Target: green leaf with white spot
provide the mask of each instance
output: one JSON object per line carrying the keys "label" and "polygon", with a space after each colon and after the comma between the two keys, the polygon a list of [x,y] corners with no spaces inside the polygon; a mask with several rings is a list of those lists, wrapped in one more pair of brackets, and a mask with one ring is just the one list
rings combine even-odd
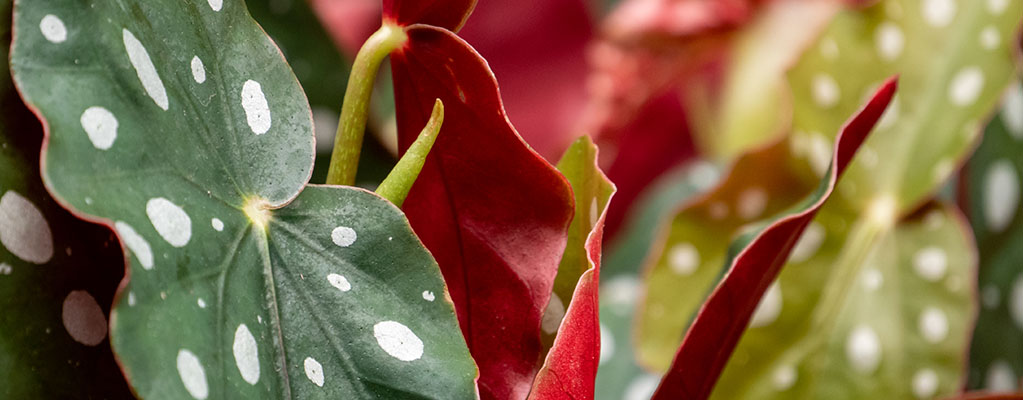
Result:
{"label": "green leaf with white spot", "polygon": [[1020,187],[1023,177],[1023,119],[1023,84],[1016,80],[1004,98],[1000,113],[987,126],[982,143],[967,165],[964,177],[961,181],[964,204],[976,236],[980,259],[979,273],[980,309],[970,353],[970,371],[968,387],[974,389],[985,389],[996,392],[1016,391],[1020,389],[1019,378],[1023,373],[1023,358],[1016,356],[1023,351],[1023,248],[1019,245],[1023,240],[1023,213],[1020,201]]}
{"label": "green leaf with white spot", "polygon": [[953,172],[974,145],[985,117],[992,110],[1012,75],[1014,55],[1023,13],[1023,1],[921,0],[886,0],[864,9],[841,12],[791,71],[789,80],[794,102],[794,132],[790,139],[794,152],[820,176],[826,169],[834,134],[847,115],[887,77],[899,74],[900,90],[884,118],[839,186],[838,199],[863,210],[877,197],[888,194],[896,199],[898,215],[905,215],[927,200]]}
{"label": "green leaf with white spot", "polygon": [[859,219],[836,203],[826,204],[801,240],[805,243],[808,234],[816,237],[813,248],[804,248],[804,260],[798,248],[760,304],[754,322],[744,335],[712,396],[718,399],[780,399],[803,398],[852,399],[880,398],[891,399],[937,398],[957,393],[962,382],[966,348],[975,316],[973,292],[976,254],[971,236],[962,216],[952,207],[932,203],[888,229]]}
{"label": "green leaf with white spot", "polygon": [[85,1],[17,2],[11,67],[22,95],[46,123],[50,134],[44,156],[44,180],[66,205],[113,225],[131,256],[130,282],[122,288],[111,317],[111,341],[134,391],[143,398],[474,398],[477,372],[462,338],[438,268],[397,208],[372,193],[347,187],[305,187],[313,160],[312,124],[305,96],[277,48],[249,16],[242,1]]}
{"label": "green leaf with white spot", "polygon": [[600,363],[596,381],[595,400],[649,399],[660,380],[660,374],[650,373],[638,365],[633,350],[633,326],[636,304],[642,288],[641,283],[637,276],[619,275],[603,283],[600,288],[600,301],[601,341]]}
{"label": "green leaf with white spot", "polygon": [[[130,398],[131,394],[111,351],[107,339],[107,319],[116,288],[124,273],[123,258],[115,238],[108,229],[79,220],[58,205],[45,190],[38,168],[38,156],[43,134],[42,127],[21,102],[13,88],[8,69],[4,65],[0,79],[0,311],[0,375],[4,383],[0,388],[0,397],[7,399],[96,398],[118,399]],[[10,19],[1,19],[0,38],[10,40]],[[0,1],[0,15],[10,16],[11,1]],[[0,52],[5,58],[7,51],[4,47]]]}

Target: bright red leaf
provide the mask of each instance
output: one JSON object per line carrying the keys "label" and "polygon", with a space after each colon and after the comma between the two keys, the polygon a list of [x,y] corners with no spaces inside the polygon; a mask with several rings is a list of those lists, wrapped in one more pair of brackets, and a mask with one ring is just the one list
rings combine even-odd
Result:
{"label": "bright red leaf", "polygon": [[383,0],[383,20],[401,26],[406,26],[416,24],[425,24],[443,28],[453,31],[457,31],[463,25],[476,4],[476,0]]}
{"label": "bright red leaf", "polygon": [[427,120],[436,97],[445,102],[445,123],[422,171],[403,206],[414,229],[435,256],[448,284],[468,346],[480,369],[479,389],[484,399],[521,399],[527,395],[541,358],[540,321],[550,296],[559,261],[566,245],[566,232],[573,213],[572,193],[565,178],[523,142],[505,116],[495,78],[484,60],[467,44],[448,30],[424,25],[408,27],[408,45],[391,55],[401,149],[407,149]]}
{"label": "bright red leaf", "polygon": [[743,249],[730,260],[730,268],[703,306],[690,327],[667,373],[654,395],[653,400],[680,399],[707,399],[768,286],[775,280],[797,240],[832,192],[839,178],[888,105],[896,89],[896,80],[886,81],[873,97],[842,129],[837,139],[829,176],[815,192],[790,212],[757,232],[743,235],[733,247]]}

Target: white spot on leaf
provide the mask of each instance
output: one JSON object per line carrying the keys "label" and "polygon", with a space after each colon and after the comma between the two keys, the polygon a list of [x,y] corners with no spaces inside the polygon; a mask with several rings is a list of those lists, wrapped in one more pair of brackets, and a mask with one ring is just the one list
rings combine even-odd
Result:
{"label": "white spot on leaf", "polygon": [[875,34],[875,41],[879,56],[884,60],[889,61],[894,60],[900,56],[904,47],[905,41],[903,33],[899,26],[894,23],[886,20],[879,25]]}
{"label": "white spot on leaf", "polygon": [[208,3],[212,10],[215,11],[219,12],[222,8],[223,4],[223,0],[208,0]]}
{"label": "white spot on leaf", "polygon": [[152,224],[161,237],[174,247],[183,247],[190,241],[191,235],[191,220],[185,211],[180,207],[165,198],[160,197],[151,199],[147,202],[146,209],[146,213]]}
{"label": "white spot on leaf", "polygon": [[39,209],[30,201],[14,191],[6,191],[0,199],[0,243],[16,256],[24,261],[36,264],[44,264],[52,258],[54,251],[52,233],[47,221]]}
{"label": "white spot on leaf", "polygon": [[1010,294],[1009,293],[1008,305],[1010,313],[1017,326],[1023,329],[1023,275],[1019,275],[1014,282]]}
{"label": "white spot on leaf", "polygon": [[247,80],[243,85],[241,96],[241,103],[245,113],[247,122],[252,132],[259,136],[269,131],[272,122],[271,115],[268,103],[259,83],[252,80]]}
{"label": "white spot on leaf", "polygon": [[413,361],[421,358],[424,352],[424,344],[409,328],[402,324],[394,321],[383,321],[374,325],[374,335],[379,346],[387,353],[393,357],[402,361]]}
{"label": "white spot on leaf", "polygon": [[811,222],[807,227],[793,249],[789,261],[795,263],[799,263],[807,261],[817,252],[824,241],[826,232],[824,228],[817,222]]}
{"label": "white spot on leaf", "polygon": [[915,396],[920,399],[930,398],[934,396],[937,391],[939,381],[936,373],[930,369],[922,369],[915,373],[912,378],[912,391]]}
{"label": "white spot on leaf", "polygon": [[352,228],[340,226],[333,229],[331,233],[331,238],[334,244],[341,247],[348,247],[352,245],[357,239],[357,234]]}
{"label": "white spot on leaf", "polygon": [[830,75],[824,74],[816,74],[812,80],[812,92],[813,98],[817,105],[823,108],[830,108],[836,105],[840,98],[840,89],[836,81]]}
{"label": "white spot on leaf", "polygon": [[978,98],[984,86],[984,73],[979,67],[971,66],[962,69],[953,77],[948,89],[948,97],[952,104],[959,106],[967,106],[973,104]]}
{"label": "white spot on leaf", "polygon": [[675,245],[669,250],[668,259],[669,266],[673,272],[680,275],[687,276],[695,272],[700,263],[700,256],[698,251],[695,246],[688,242],[684,242]]}
{"label": "white spot on leaf", "polygon": [[202,298],[198,298],[197,301],[197,305],[201,308],[205,309],[207,305],[206,303]]}
{"label": "white spot on leaf", "polygon": [[764,211],[766,207],[768,199],[766,191],[758,187],[744,190],[740,195],[737,206],[737,212],[740,217],[746,219],[751,219],[760,216]]}
{"label": "white spot on leaf", "polygon": [[1010,364],[1003,360],[997,360],[989,367],[985,381],[985,388],[989,391],[995,393],[1002,393],[1013,392],[1018,389],[1017,380],[1015,373]]}
{"label": "white spot on leaf", "polygon": [[989,12],[997,15],[1003,13],[1008,7],[1010,0],[987,0],[987,4]]}
{"label": "white spot on leaf", "polygon": [[85,110],[80,117],[80,123],[95,148],[102,150],[110,149],[116,138],[119,124],[117,119],[110,111],[103,107],[93,106]]}
{"label": "white spot on leaf", "polygon": [[992,309],[996,308],[1000,300],[1000,291],[996,286],[989,284],[983,288],[981,296],[982,302],[986,309]]}
{"label": "white spot on leaf", "polygon": [[178,372],[183,384],[190,395],[197,399],[202,400],[207,398],[209,393],[208,386],[204,369],[197,356],[190,351],[185,349],[181,349],[178,354],[176,363]]}
{"label": "white spot on leaf", "polygon": [[988,229],[996,233],[1005,230],[1014,218],[1019,207],[1020,195],[1019,177],[1012,162],[1007,159],[1001,159],[992,163],[985,174],[983,185],[984,195],[983,201],[984,205],[983,212]]}
{"label": "white spot on leaf", "polygon": [[940,248],[932,246],[922,249],[915,254],[913,258],[913,266],[918,275],[925,280],[933,282],[937,281],[944,277],[947,267],[947,257],[945,251]]}
{"label": "white spot on leaf", "polygon": [[1001,117],[1009,132],[1016,140],[1023,140],[1023,84],[1017,82],[1012,84],[1002,104],[1002,110]]}
{"label": "white spot on leaf", "polygon": [[599,364],[603,364],[613,357],[615,349],[615,343],[613,335],[609,329],[604,324],[599,324],[600,342],[600,349]]}
{"label": "white spot on leaf", "polygon": [[850,333],[847,339],[845,348],[846,356],[852,368],[856,371],[865,374],[870,374],[874,372],[879,365],[881,358],[881,350],[879,338],[873,329],[865,325],[859,325]]}
{"label": "white spot on leaf", "polygon": [[138,77],[146,92],[161,109],[168,110],[169,106],[169,100],[163,83],[152,61],[148,52],[138,39],[127,29],[122,29],[122,36],[123,42],[130,61],[136,71]]}
{"label": "white spot on leaf", "polygon": [[875,291],[880,288],[883,283],[883,275],[878,269],[874,268],[868,268],[863,271],[861,276],[862,282],[865,288],[869,291]]}
{"label": "white spot on leaf", "polygon": [[65,25],[61,19],[54,15],[48,14],[41,19],[39,27],[42,34],[47,40],[53,43],[63,43],[67,38],[67,30]]}
{"label": "white spot on leaf", "polygon": [[254,337],[245,324],[240,324],[236,330],[232,348],[237,367],[244,380],[250,384],[254,385],[259,381],[260,373],[260,368],[257,344]]}
{"label": "white spot on leaf", "polygon": [[206,79],[206,71],[204,65],[202,61],[198,56],[194,56],[191,60],[190,65],[191,70],[194,80],[198,83],[204,83]]}
{"label": "white spot on leaf", "polygon": [[328,282],[334,287],[343,292],[349,291],[352,287],[349,281],[343,276],[335,273],[330,273],[327,277]]}
{"label": "white spot on leaf", "polygon": [[75,290],[70,292],[64,300],[62,308],[62,319],[65,329],[75,341],[88,346],[95,346],[102,342],[107,334],[107,322],[103,312],[92,295],[83,290]]}
{"label": "white spot on leaf", "polygon": [[323,387],[325,380],[325,375],[321,364],[316,360],[308,356],[304,361],[304,370],[308,379],[319,387]]}
{"label": "white spot on leaf", "polygon": [[10,275],[13,271],[13,270],[12,266],[6,263],[0,263],[0,275]]}
{"label": "white spot on leaf", "polygon": [[779,284],[776,280],[768,288],[764,294],[755,310],[750,323],[750,327],[756,328],[768,325],[774,322],[780,314],[783,304],[782,291]]}
{"label": "white spot on leaf", "polygon": [[433,292],[428,290],[426,290],[422,292],[422,296],[424,300],[429,301],[431,302],[435,300],[435,296]]}
{"label": "white spot on leaf", "polygon": [[648,400],[652,397],[658,386],[660,381],[660,377],[649,374],[645,374],[636,378],[627,386],[623,396],[623,400]]}
{"label": "white spot on leaf", "polygon": [[548,334],[552,334],[556,332],[560,326],[561,322],[565,315],[566,310],[563,302],[557,294],[553,293],[542,317],[541,324],[542,331]]}
{"label": "white spot on leaf", "polygon": [[115,228],[126,246],[136,257],[144,269],[149,270],[153,268],[153,256],[151,248],[148,242],[129,225],[124,222],[119,221],[115,223]]}
{"label": "white spot on leaf", "polygon": [[211,226],[217,231],[223,231],[224,227],[224,225],[223,221],[218,218],[212,218],[211,222]]}
{"label": "white spot on leaf", "polygon": [[943,27],[949,25],[954,18],[956,13],[956,4],[954,0],[924,0],[922,6],[923,17],[928,24],[934,27]]}
{"label": "white spot on leaf", "polygon": [[937,308],[933,307],[927,307],[921,314],[918,320],[918,328],[923,338],[930,343],[938,343],[942,341],[947,337],[949,330],[949,326],[947,318],[944,312]]}
{"label": "white spot on leaf", "polygon": [[999,32],[997,28],[993,26],[989,26],[981,31],[980,36],[979,42],[983,48],[989,50],[993,50],[997,48],[1001,43],[1001,37]]}
{"label": "white spot on leaf", "polygon": [[788,365],[784,365],[776,368],[771,377],[773,388],[779,391],[784,391],[792,387],[797,380],[798,376],[797,370],[792,366]]}

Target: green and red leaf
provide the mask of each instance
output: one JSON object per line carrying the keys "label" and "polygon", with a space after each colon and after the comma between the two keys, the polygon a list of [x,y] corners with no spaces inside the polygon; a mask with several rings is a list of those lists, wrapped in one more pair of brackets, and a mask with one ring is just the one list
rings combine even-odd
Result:
{"label": "green and red leaf", "polygon": [[437,97],[445,103],[445,123],[423,169],[403,206],[416,232],[437,259],[449,287],[469,348],[481,370],[480,389],[484,398],[524,398],[528,392],[542,354],[540,324],[567,239],[566,232],[572,217],[572,191],[563,176],[522,141],[504,114],[496,82],[486,63],[471,47],[448,30],[417,24],[406,29],[409,39],[405,47],[391,55],[393,79],[396,93],[400,148],[407,149],[425,123]]}
{"label": "green and red leaf", "polygon": [[839,178],[894,96],[896,84],[893,79],[884,84],[860,112],[846,123],[839,134],[829,172],[815,192],[788,211],[784,212],[765,226],[743,234],[732,246],[734,253],[727,262],[728,270],[702,307],[688,330],[667,374],[655,394],[653,399],[688,398],[707,399],[765,292],[777,276],[800,236],[832,192]]}
{"label": "green and red leaf", "polygon": [[[558,169],[564,173],[574,189],[576,212],[569,230],[569,240],[555,280],[554,291],[543,321],[544,334],[556,334],[543,366],[538,373],[529,397],[536,400],[557,399],[593,399],[597,370],[601,357],[601,336],[598,293],[603,233],[603,224],[607,208],[616,189],[597,166],[597,149],[588,136],[584,136],[573,144],[558,163]],[[562,299],[571,299],[566,310]]]}
{"label": "green and red leaf", "polygon": [[84,2],[66,0],[46,2],[21,1],[16,5],[11,67],[22,97],[46,124],[43,180],[65,206],[115,227],[130,257],[129,280],[123,283],[110,318],[111,343],[135,393],[143,398],[474,398],[477,372],[463,340],[437,264],[396,207],[372,193],[349,187],[305,187],[313,161],[312,119],[305,96],[277,47],[250,17],[242,2],[212,0],[183,4],[177,1]]}

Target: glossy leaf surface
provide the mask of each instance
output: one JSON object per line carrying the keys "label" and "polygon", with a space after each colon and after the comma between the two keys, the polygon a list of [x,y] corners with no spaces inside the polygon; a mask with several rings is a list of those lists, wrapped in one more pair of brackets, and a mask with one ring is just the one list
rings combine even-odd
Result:
{"label": "glossy leaf surface", "polygon": [[968,387],[996,392],[1016,391],[1020,389],[1020,377],[1023,373],[1023,358],[1012,356],[1023,351],[1023,267],[1019,262],[1023,257],[1023,249],[1019,245],[1023,239],[1023,214],[1020,203],[1020,187],[1023,180],[1023,113],[1023,86],[1016,80],[1003,98],[1000,112],[987,126],[982,143],[967,165],[962,181],[963,206],[968,215],[977,241],[980,258],[979,272],[980,310],[970,352],[970,371]]}
{"label": "glossy leaf surface", "polygon": [[[12,66],[21,94],[46,122],[49,136],[44,157],[44,179],[66,205],[113,225],[131,256],[130,281],[120,289],[111,318],[112,344],[136,394],[145,398],[474,398],[476,372],[456,325],[456,319],[437,266],[397,208],[369,192],[345,187],[304,187],[311,170],[313,137],[309,108],[297,82],[275,46],[249,16],[242,2],[213,1],[182,4],[173,1],[111,2],[19,2],[16,8]],[[165,32],[175,32],[173,41],[164,40]]]}
{"label": "glossy leaf surface", "polygon": [[[130,398],[131,394],[111,351],[107,337],[107,320],[114,293],[124,273],[123,258],[115,238],[109,229],[79,220],[58,205],[46,191],[39,173],[38,155],[43,136],[42,127],[23,104],[14,90],[7,67],[3,65],[0,80],[0,226],[0,310],[0,363],[0,397],[13,399],[28,398]],[[9,19],[5,19],[0,37],[9,41],[10,28]],[[0,2],[0,14],[10,16],[11,1]]]}
{"label": "glossy leaf surface", "polygon": [[896,200],[898,215],[905,215],[927,200],[956,168],[974,144],[981,129],[981,121],[992,109],[1012,75],[1014,47],[1023,17],[1023,3],[1016,1],[939,1],[889,0],[861,10],[841,12],[790,73],[790,85],[794,101],[794,132],[791,138],[794,153],[805,160],[818,177],[825,172],[834,132],[847,114],[853,111],[887,76],[899,75],[901,89],[874,136],[864,145],[863,156],[853,163],[839,190],[839,198],[859,209],[866,209],[875,198],[890,195]]}
{"label": "glossy leaf surface", "polygon": [[733,244],[726,264],[728,269],[702,307],[687,332],[668,372],[653,398],[662,399],[685,397],[700,398],[708,397],[763,296],[780,271],[796,241],[830,195],[842,173],[881,116],[895,92],[896,83],[888,80],[857,114],[852,117],[841,129],[827,177],[813,193],[780,215],[740,236]]}
{"label": "glossy leaf surface", "polygon": [[407,148],[426,121],[435,99],[440,98],[445,106],[445,122],[427,161],[403,206],[415,230],[438,261],[449,286],[463,332],[481,372],[480,389],[484,398],[525,398],[541,358],[540,319],[549,300],[558,265],[565,247],[568,227],[572,216],[572,197],[567,181],[549,164],[528,148],[506,119],[493,75],[471,47],[447,30],[420,25],[407,29],[409,44],[391,56],[398,114],[400,148]]}

